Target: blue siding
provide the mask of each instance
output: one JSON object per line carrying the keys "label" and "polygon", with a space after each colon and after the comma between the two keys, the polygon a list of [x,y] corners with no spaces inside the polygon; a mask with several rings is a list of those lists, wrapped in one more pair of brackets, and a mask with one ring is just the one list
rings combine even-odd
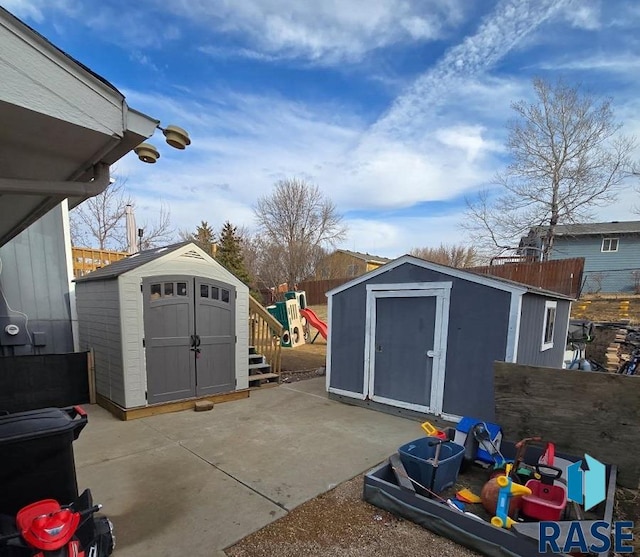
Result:
{"label": "blue siding", "polygon": [[73,352],[73,344],[69,300],[69,291],[61,206],[59,205],[8,243],[0,248],[0,258],[2,262],[2,271],[0,275],[0,288],[5,297],[0,296],[0,313],[21,319],[23,314],[28,317],[27,328],[31,335],[35,333],[43,333],[45,345],[35,348],[30,345],[16,346],[13,350],[16,355],[58,353]]}
{"label": "blue siding", "polygon": [[[583,293],[610,292],[633,292],[636,286],[634,271],[640,275],[640,235],[621,234],[617,235],[597,236],[555,237],[554,248],[550,259],[562,259],[580,257],[585,258],[585,265],[583,281]],[[601,252],[602,242],[605,237],[618,238],[618,252]]]}
{"label": "blue siding", "polygon": [[545,302],[554,299],[532,294],[527,294],[523,296],[517,360],[518,364],[538,366],[561,368],[563,363],[567,337],[567,331],[571,302],[564,300],[557,300],[556,317],[553,338],[553,348],[542,351],[542,340],[546,309]]}
{"label": "blue siding", "polygon": [[[366,287],[366,283],[404,283],[449,281],[453,283],[451,291],[443,408],[446,413],[461,415],[470,415],[489,420],[494,418],[493,361],[505,359],[511,293],[406,263],[336,294],[332,297],[331,336],[331,367],[330,386],[345,391],[362,393],[364,376],[364,347],[365,341]],[[393,371],[401,381],[405,371],[399,368]],[[416,338],[415,330],[406,330],[407,337]],[[416,339],[416,348],[421,345]]]}

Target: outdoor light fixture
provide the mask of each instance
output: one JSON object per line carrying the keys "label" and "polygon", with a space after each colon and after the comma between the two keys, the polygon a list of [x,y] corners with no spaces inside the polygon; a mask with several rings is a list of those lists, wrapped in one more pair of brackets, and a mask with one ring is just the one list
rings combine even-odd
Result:
{"label": "outdoor light fixture", "polygon": [[174,125],[170,125],[165,128],[160,128],[163,132],[166,139],[167,144],[177,149],[184,150],[191,142],[188,132],[181,128]]}
{"label": "outdoor light fixture", "polygon": [[142,143],[134,149],[135,153],[142,162],[153,164],[160,158],[160,154],[154,145],[147,143]]}
{"label": "outdoor light fixture", "polygon": [[[159,125],[156,127],[161,130],[165,137],[167,144],[176,149],[183,150],[191,143],[188,132],[179,126],[173,125],[169,125],[164,128]],[[149,143],[142,143],[133,150],[141,161],[147,163],[155,163],[160,156],[158,149],[153,145]]]}

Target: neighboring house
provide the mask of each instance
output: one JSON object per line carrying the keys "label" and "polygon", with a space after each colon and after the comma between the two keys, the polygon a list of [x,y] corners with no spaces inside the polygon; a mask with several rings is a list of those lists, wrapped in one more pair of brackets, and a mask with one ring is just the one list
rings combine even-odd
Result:
{"label": "neighboring house", "polygon": [[560,368],[563,364],[571,302],[569,297],[519,283],[441,265],[406,255],[380,268],[350,281],[328,292],[327,390],[332,398],[398,413],[405,411],[440,415],[447,419],[469,416],[490,420],[494,418],[493,364],[496,360],[531,365]]}
{"label": "neighboring house", "polygon": [[0,8],[0,182],[0,356],[73,352],[75,342],[71,250],[67,210],[108,188],[110,178],[109,167],[154,133],[158,121],[129,108],[122,93],[104,79],[56,47],[45,38],[4,9]]}
{"label": "neighboring house", "polygon": [[[582,293],[618,292],[640,293],[640,221],[615,221],[606,223],[560,225],[556,227],[553,249],[549,258],[553,260],[581,257],[585,259],[583,286]],[[538,236],[543,237],[546,229],[542,227],[537,229]]]}
{"label": "neighboring house", "polygon": [[326,257],[318,264],[315,279],[350,278],[359,276],[376,269],[392,260],[388,258],[376,256],[371,254],[339,249]]}

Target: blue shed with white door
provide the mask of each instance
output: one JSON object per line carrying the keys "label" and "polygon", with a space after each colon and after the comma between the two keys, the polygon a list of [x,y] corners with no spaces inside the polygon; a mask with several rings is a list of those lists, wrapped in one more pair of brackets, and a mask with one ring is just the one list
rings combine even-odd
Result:
{"label": "blue shed with white door", "polygon": [[455,420],[467,415],[491,421],[494,417],[493,362],[500,361],[559,368],[563,365],[571,301],[567,296],[514,282],[437,264],[406,255],[328,292],[329,333],[327,355],[327,390],[332,398],[400,413],[433,414]]}

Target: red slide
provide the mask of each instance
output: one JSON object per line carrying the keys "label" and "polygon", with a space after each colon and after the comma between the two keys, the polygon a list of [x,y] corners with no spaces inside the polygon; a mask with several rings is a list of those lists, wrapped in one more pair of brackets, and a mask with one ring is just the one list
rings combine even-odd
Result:
{"label": "red slide", "polygon": [[321,320],[313,310],[309,308],[300,309],[300,314],[305,317],[309,324],[314,327],[325,340],[327,340],[327,324]]}

